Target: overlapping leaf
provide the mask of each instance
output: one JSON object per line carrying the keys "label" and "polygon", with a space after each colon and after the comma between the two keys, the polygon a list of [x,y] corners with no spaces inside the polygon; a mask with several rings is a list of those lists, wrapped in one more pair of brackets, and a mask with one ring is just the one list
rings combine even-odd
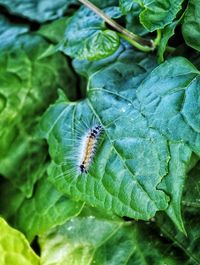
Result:
{"label": "overlapping leaf", "polygon": [[72,217],[78,214],[82,208],[82,203],[71,201],[68,197],[64,196],[57,191],[48,180],[45,174],[42,179],[37,182],[35,189],[34,196],[28,200],[20,190],[16,188],[8,182],[3,183],[0,188],[0,202],[1,200],[0,209],[0,214],[6,218],[14,227],[23,232],[30,241],[37,235],[41,235],[42,234],[52,227],[65,222]]}
{"label": "overlapping leaf", "polygon": [[0,261],[1,265],[11,265],[15,264],[26,265],[39,265],[39,259],[33,251],[29,245],[23,234],[22,234],[18,231],[12,228],[1,218],[0,219],[0,232],[1,230],[0,237]]}
{"label": "overlapping leaf", "polygon": [[31,20],[35,20],[39,22],[43,22],[55,19],[61,17],[64,13],[66,11],[67,7],[74,3],[76,3],[76,0],[59,0],[55,1],[51,0],[41,0],[36,2],[33,0],[29,1],[25,0],[14,0],[16,1],[8,0],[0,0],[0,4],[1,4],[7,8],[12,14],[18,15],[22,17],[26,17],[30,19]]}
{"label": "overlapping leaf", "polygon": [[179,260],[171,252],[168,244],[168,251],[162,249],[164,245],[159,237],[149,236],[148,232],[149,226],[144,224],[130,223],[125,223],[122,221],[108,218],[104,219],[102,213],[99,217],[94,212],[83,214],[78,217],[72,219],[63,225],[55,228],[51,230],[45,235],[40,238],[41,250],[41,260],[43,265],[58,264],[63,265],[67,263],[68,265],[83,264],[95,264],[99,265],[103,264],[122,265],[129,264],[127,265],[166,264],[173,265],[178,264]]}
{"label": "overlapping leaf", "polygon": [[60,53],[46,59],[40,60],[38,58],[49,45],[41,38],[33,35],[23,37],[23,39],[18,39],[12,48],[1,54],[0,59],[1,64],[0,77],[0,127],[2,128],[0,134],[1,138],[0,147],[0,173],[6,177],[9,178],[25,192],[27,196],[31,196],[33,185],[42,174],[44,169],[43,165],[47,156],[46,149],[43,142],[34,138],[34,128],[36,127],[38,118],[48,105],[56,96],[56,90],[58,86],[73,94],[73,91],[68,90],[72,87],[74,82],[72,73],[69,69],[65,60]]}
{"label": "overlapping leaf", "polygon": [[17,25],[13,23],[10,23],[8,19],[5,16],[1,15],[0,16],[0,35],[1,41],[0,46],[0,50],[2,50],[9,47],[13,45],[13,41],[14,43],[18,37],[29,31],[29,27],[28,25],[20,24]]}
{"label": "overlapping leaf", "polygon": [[[83,59],[96,60],[106,57],[114,53],[118,48],[120,43],[118,34],[115,32],[106,28],[105,22],[98,16],[94,12],[87,8],[81,7],[74,15],[69,22],[66,29],[64,39],[59,45],[59,49],[71,57],[75,57],[79,59]],[[118,7],[113,7],[111,8],[106,8],[104,11],[111,17],[117,18],[121,16]]]}
{"label": "overlapping leaf", "polygon": [[200,205],[199,201],[200,197],[200,165],[199,163],[188,173],[188,177],[186,180],[185,184],[183,197],[182,201],[184,212],[184,217],[187,236],[180,233],[168,219],[161,215],[157,219],[157,224],[164,235],[165,236],[171,239],[174,244],[178,247],[182,249],[183,253],[188,257],[188,261],[183,264],[189,265],[200,264],[199,260],[200,258],[198,245],[200,244],[200,229],[199,225],[200,219],[199,209]]}
{"label": "overlapping leaf", "polygon": [[140,22],[151,32],[155,30],[165,28],[163,27],[171,23],[175,18],[177,14],[181,9],[181,5],[183,1],[177,0],[146,0],[121,0],[120,3],[122,9],[125,13],[130,12],[134,4],[134,2],[140,4],[143,10],[140,14]]}
{"label": "overlapping leaf", "polygon": [[199,51],[200,51],[200,35],[199,31],[200,25],[200,15],[199,17],[200,8],[199,1],[197,0],[190,0],[187,8],[183,23],[182,28],[183,36],[187,44],[193,48]]}

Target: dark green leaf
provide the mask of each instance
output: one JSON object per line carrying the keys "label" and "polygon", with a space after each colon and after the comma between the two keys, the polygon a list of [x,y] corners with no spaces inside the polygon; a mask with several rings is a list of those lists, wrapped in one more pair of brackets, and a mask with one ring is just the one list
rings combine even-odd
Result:
{"label": "dark green leaf", "polygon": [[200,30],[199,32],[200,24],[200,18],[199,14],[200,10],[199,0],[190,0],[186,11],[182,27],[183,36],[187,44],[193,48],[199,51],[200,51]]}
{"label": "dark green leaf", "polygon": [[28,0],[14,0],[16,1],[8,0],[0,0],[0,4],[1,4],[7,8],[12,14],[20,15],[22,17],[26,17],[30,19],[30,20],[34,20],[42,23],[43,22],[61,17],[69,6],[74,3],[76,3],[76,0],[56,0],[58,1],[50,0],[42,0],[38,1],[32,0],[26,1]]}
{"label": "dark green leaf", "polygon": [[136,3],[132,3],[131,9],[130,12],[127,13],[126,18],[126,28],[130,31],[140,36],[142,36],[148,33],[148,31],[140,22],[139,18],[139,14],[140,14],[142,10],[140,6]]}
{"label": "dark green leaf", "polygon": [[[139,87],[135,94],[135,90],[140,83],[144,72],[137,64],[128,64],[120,62],[107,67],[103,70],[93,74],[89,84],[87,99],[79,103],[71,103],[60,100],[48,110],[44,117],[41,125],[50,147],[50,153],[53,160],[50,171],[50,179],[62,192],[100,207],[111,209],[120,216],[124,215],[138,219],[148,219],[159,210],[165,210],[167,206],[167,199],[164,193],[156,187],[162,181],[161,187],[172,198],[167,212],[180,230],[184,231],[181,216],[180,205],[184,180],[190,161],[192,152],[200,153],[200,136],[198,132],[198,103],[194,106],[196,92],[198,96],[198,77],[199,73],[193,65],[183,58],[176,58],[163,64],[154,70]],[[69,145],[69,139],[78,140],[74,130],[80,130],[80,126],[86,121],[85,114],[87,114],[87,121],[91,121],[95,115],[96,123],[102,124],[105,131],[103,140],[89,173],[84,176],[80,175],[76,167],[72,170],[74,164],[80,151],[74,147]],[[67,159],[74,152],[73,162]]]}
{"label": "dark green leaf", "polygon": [[150,127],[155,129],[167,137],[170,145],[170,155],[169,172],[167,177],[163,179],[162,187],[172,198],[170,206],[167,210],[167,212],[174,222],[183,230],[183,226],[181,223],[180,206],[182,191],[189,161],[190,161],[191,151],[199,154],[200,150],[200,135],[198,129],[199,120],[199,115],[197,115],[198,103],[195,98],[198,98],[198,91],[199,73],[195,67],[190,62],[183,58],[179,57],[170,60],[155,69],[141,85],[138,89],[138,98],[141,104],[141,109],[143,114],[148,119],[148,123]]}
{"label": "dark green leaf", "polygon": [[64,36],[64,33],[68,23],[70,19],[71,18],[65,17],[54,21],[48,24],[43,25],[38,32],[38,33],[46,38],[56,44],[63,40]]}
{"label": "dark green leaf", "polygon": [[111,219],[108,218],[104,219],[102,213],[100,217],[96,216],[94,211],[89,215],[82,215],[72,219],[63,225],[55,228],[51,230],[45,235],[40,238],[40,242],[42,251],[41,260],[44,265],[57,264],[63,265],[67,263],[69,265],[79,264],[114,265],[137,265],[156,264],[161,265],[165,264],[172,265],[178,264],[178,260],[174,257],[173,252],[168,250],[164,250],[167,244],[164,245],[158,237],[149,235],[149,230],[150,226],[146,224],[132,223],[130,222],[126,223],[119,220]]}
{"label": "dark green leaf", "polygon": [[162,36],[161,40],[159,44],[158,51],[158,58],[160,62],[163,62],[164,60],[164,54],[166,50],[167,44],[170,38],[174,35],[176,26],[178,25],[179,21],[180,20],[177,20],[173,22],[165,27],[162,31]]}
{"label": "dark green leaf", "polygon": [[140,21],[144,26],[145,28],[151,32],[160,29],[169,24],[174,20],[177,14],[181,9],[182,0],[132,0],[124,1],[126,0],[121,0],[121,2],[120,2],[122,10],[126,12],[131,10],[132,7],[134,2],[140,4],[143,10],[140,14]]}
{"label": "dark green leaf", "polygon": [[[98,16],[94,12],[87,8],[83,7],[78,10],[69,22],[66,29],[64,39],[61,43],[58,49],[71,56],[80,59],[97,60],[108,56],[114,53],[118,49],[119,45],[119,37],[117,33],[113,31],[106,28],[105,22]],[[105,11],[109,16],[114,17],[119,17],[120,15],[119,9],[115,7],[107,8]]]}
{"label": "dark green leaf", "polygon": [[2,50],[8,48],[8,47],[13,45],[13,41],[14,43],[18,37],[29,31],[29,26],[21,24],[16,25],[16,24],[9,22],[9,21],[5,16],[1,15],[0,16],[0,40],[1,38],[0,46],[0,50]]}
{"label": "dark green leaf", "polygon": [[[48,140],[51,156],[53,161],[49,172],[51,182],[55,184],[58,189],[67,194],[75,198],[87,201],[88,203],[111,210],[121,216],[127,216],[146,220],[153,216],[157,210],[163,210],[168,206],[167,202],[167,198],[163,192],[156,189],[156,187],[161,180],[167,173],[167,166],[169,158],[168,147],[167,143],[163,136],[156,131],[149,128],[145,118],[139,113],[138,104],[136,100],[135,90],[143,79],[147,72],[143,57],[136,62],[132,61],[118,62],[92,75],[88,89],[88,98],[82,102],[76,103],[71,103],[62,98],[46,112],[41,124],[44,135]],[[73,140],[78,141],[77,136],[74,137],[74,129],[79,131],[85,122],[89,121],[89,127],[94,117],[96,117],[96,123],[102,124],[105,130],[104,137],[91,169],[88,174],[82,176],[79,173],[76,166],[74,168],[68,161],[67,157],[72,157],[72,164],[76,164],[78,150],[73,145]],[[72,143],[68,140],[72,138]]]}
{"label": "dark green leaf", "polygon": [[70,200],[66,196],[62,196],[52,185],[47,179],[46,174],[42,179],[37,182],[34,193],[33,197],[27,200],[24,195],[18,190],[8,182],[6,182],[1,186],[0,191],[0,199],[1,203],[0,208],[0,214],[4,216],[13,226],[24,233],[30,241],[37,235],[41,235],[42,234],[52,227],[63,223],[70,218],[79,213],[82,207],[82,203],[78,203]]}
{"label": "dark green leaf", "polygon": [[[143,69],[147,72],[154,68],[157,65],[156,60],[154,56],[149,55],[143,56],[145,55],[141,52],[134,50],[133,49],[126,41],[122,42],[118,50],[112,55],[106,58],[96,61],[81,60],[75,59],[73,61],[73,65],[76,71],[80,74],[88,78],[94,73],[110,65],[114,64],[114,66],[110,68],[116,68],[117,65],[121,65],[120,69],[122,72],[126,72],[128,68],[129,67],[121,67],[124,65],[130,65],[130,73],[129,78],[131,78],[132,72],[133,71],[134,72],[133,68],[134,68],[136,63],[140,67],[135,69],[137,69],[141,68],[141,70]],[[145,78],[141,75],[141,79]]]}

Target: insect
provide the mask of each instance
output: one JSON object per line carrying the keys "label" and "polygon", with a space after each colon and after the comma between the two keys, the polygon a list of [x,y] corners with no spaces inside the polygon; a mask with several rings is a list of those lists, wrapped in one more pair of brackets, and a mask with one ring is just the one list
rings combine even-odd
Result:
{"label": "insect", "polygon": [[[86,120],[82,120],[76,123],[77,124],[76,128],[70,129],[72,130],[67,129],[64,137],[65,145],[65,152],[64,161],[58,164],[57,171],[55,178],[58,181],[64,177],[67,181],[71,183],[77,180],[79,176],[83,174],[87,174],[94,160],[94,156],[99,143],[101,138],[102,133],[104,130],[102,125],[98,124],[96,120],[92,119],[91,121],[87,122]],[[67,138],[69,134],[71,137]]]}
{"label": "insect", "polygon": [[103,130],[103,128],[101,125],[97,125],[93,127],[92,127],[88,133],[82,138],[81,143],[80,154],[80,158],[78,166],[80,171],[80,173],[88,173],[88,170],[91,164],[93,157],[95,153],[97,144],[100,136]]}

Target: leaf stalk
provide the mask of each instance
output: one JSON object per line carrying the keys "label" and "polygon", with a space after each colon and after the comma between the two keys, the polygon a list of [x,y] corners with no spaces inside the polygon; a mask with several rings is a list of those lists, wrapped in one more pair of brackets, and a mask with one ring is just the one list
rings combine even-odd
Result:
{"label": "leaf stalk", "polygon": [[124,39],[132,45],[138,49],[145,52],[153,51],[155,48],[156,47],[155,43],[151,40],[146,39],[139,36],[129,31],[120,25],[118,23],[108,16],[100,9],[88,0],[79,0],[82,4],[86,6],[94,12],[99,16],[109,25],[118,32],[119,32],[119,36]]}

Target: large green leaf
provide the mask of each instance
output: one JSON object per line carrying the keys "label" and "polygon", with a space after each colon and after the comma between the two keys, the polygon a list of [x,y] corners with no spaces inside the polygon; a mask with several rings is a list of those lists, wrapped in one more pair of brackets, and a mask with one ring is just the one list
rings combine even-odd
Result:
{"label": "large green leaf", "polygon": [[46,149],[43,142],[35,138],[34,131],[39,117],[50,103],[56,96],[57,87],[63,88],[67,92],[71,89],[74,82],[72,73],[69,68],[64,57],[60,53],[39,61],[38,57],[48,48],[48,44],[41,38],[33,35],[16,40],[15,46],[7,51],[1,54],[0,59],[1,66],[0,75],[0,127],[2,128],[0,134],[1,139],[0,146],[0,173],[6,177],[9,178],[25,192],[27,196],[31,196],[33,185],[38,178],[43,174],[43,167],[47,154]]}
{"label": "large green leaf", "polygon": [[199,0],[190,0],[186,11],[182,27],[183,36],[187,44],[193,48],[199,51],[200,51],[200,30],[199,32],[200,24],[200,18],[199,14],[200,10],[200,4]]}
{"label": "large green leaf", "polygon": [[[180,230],[184,231],[181,216],[180,204],[185,176],[190,163],[192,151],[200,154],[200,136],[198,132],[199,121],[198,108],[198,77],[199,73],[195,67],[185,59],[180,57],[168,61],[155,69],[135,91],[142,79],[144,71],[136,64],[117,63],[93,74],[89,80],[87,99],[77,103],[70,103],[62,98],[46,112],[41,124],[44,136],[48,140],[51,156],[53,161],[49,172],[51,182],[55,184],[59,190],[76,198],[87,201],[91,204],[111,210],[121,216],[126,216],[146,220],[153,216],[157,210],[165,210],[168,205],[166,194],[158,188],[158,184],[162,181],[160,188],[170,195],[171,199],[167,212]],[[96,124],[101,124],[105,130],[103,139],[88,174],[80,175],[76,167],[79,150],[75,145],[80,144],[76,133],[85,122],[92,120],[95,115]],[[74,139],[75,144],[69,144],[69,139]],[[73,162],[67,157],[72,157]]]}
{"label": "large green leaf", "polygon": [[0,232],[1,230],[0,237],[0,261],[1,265],[14,265],[12,264],[21,265],[38,265],[40,264],[39,259],[33,251],[29,245],[23,234],[22,234],[18,231],[12,228],[1,218],[0,219]]}
{"label": "large green leaf", "polygon": [[182,0],[129,0],[121,0],[120,3],[121,7],[124,12],[128,12],[130,11],[132,7],[134,2],[140,4],[143,10],[140,14],[140,22],[151,32],[155,30],[165,28],[163,27],[171,23],[175,18],[177,14],[181,9]]}
{"label": "large green leaf", "polygon": [[[71,103],[62,98],[47,111],[41,123],[41,127],[44,135],[48,140],[51,156],[53,161],[49,172],[51,182],[55,184],[57,188],[64,193],[69,194],[75,198],[87,201],[91,204],[111,210],[122,216],[127,216],[146,220],[153,216],[157,210],[163,210],[168,206],[167,199],[164,193],[156,188],[163,176],[167,174],[167,167],[169,158],[168,147],[167,143],[163,136],[156,131],[149,128],[146,120],[139,111],[136,100],[135,90],[143,79],[146,74],[145,64],[142,64],[144,57],[137,61],[137,63],[133,61],[121,62],[120,61],[92,75],[90,79],[88,95],[87,99],[78,103]],[[67,157],[73,157],[76,165],[76,153],[80,151],[72,146],[70,139],[78,141],[74,135],[74,129],[79,131],[84,122],[91,121],[96,115],[96,122],[102,124],[105,130],[104,137],[91,169],[88,174],[82,176],[76,171],[67,164]]]}
{"label": "large green leaf", "polygon": [[[118,48],[120,43],[118,34],[115,32],[106,28],[105,22],[98,16],[94,12],[87,8],[81,7],[74,15],[69,22],[66,29],[64,39],[59,45],[59,49],[71,57],[75,57],[79,59],[83,59],[96,60],[106,57],[114,53]],[[122,15],[117,7],[112,7],[110,8],[106,8],[105,11],[109,16],[117,18]]]}
{"label": "large green leaf", "polygon": [[1,4],[7,8],[12,14],[20,15],[22,17],[26,17],[30,19],[31,20],[35,20],[39,22],[43,22],[61,17],[69,6],[74,3],[76,3],[76,0],[59,0],[55,1],[51,0],[42,0],[38,1],[32,0],[14,0],[16,1],[8,0],[0,0],[0,4]]}
{"label": "large green leaf", "polygon": [[[45,235],[40,238],[41,252],[41,262],[45,265],[52,265],[56,264],[63,265],[67,263],[69,265],[86,265],[84,264],[111,265],[137,265],[156,264],[161,265],[165,264],[172,265],[178,264],[178,260],[174,257],[172,252],[170,253],[169,245],[163,244],[159,237],[152,236],[149,234],[150,226],[146,224],[132,223],[130,222],[126,223],[122,221],[108,218],[104,219],[104,215],[98,216],[93,212],[82,215],[72,219],[63,225],[55,228],[51,230]],[[168,252],[163,248],[168,246]]]}
{"label": "large green leaf", "polygon": [[141,105],[141,110],[143,114],[148,120],[149,126],[159,131],[162,135],[166,136],[169,142],[170,159],[169,166],[169,174],[164,178],[160,187],[165,190],[167,194],[170,194],[171,200],[170,206],[167,210],[168,214],[181,230],[183,230],[183,225],[181,221],[180,206],[182,193],[184,182],[192,151],[199,155],[200,149],[200,136],[198,128],[199,124],[198,105],[199,104],[197,100],[199,87],[198,85],[199,79],[199,73],[195,67],[190,62],[183,58],[179,57],[170,60],[155,69],[141,85],[138,89],[137,95]]}
{"label": "large green leaf", "polygon": [[37,235],[41,235],[42,234],[52,227],[63,223],[67,220],[75,215],[77,215],[82,208],[82,203],[78,203],[70,200],[68,197],[64,196],[57,191],[47,179],[46,174],[42,179],[37,182],[34,192],[33,196],[27,200],[22,192],[16,188],[7,181],[2,184],[0,188],[0,214],[4,216],[14,227],[23,232],[30,241]]}

